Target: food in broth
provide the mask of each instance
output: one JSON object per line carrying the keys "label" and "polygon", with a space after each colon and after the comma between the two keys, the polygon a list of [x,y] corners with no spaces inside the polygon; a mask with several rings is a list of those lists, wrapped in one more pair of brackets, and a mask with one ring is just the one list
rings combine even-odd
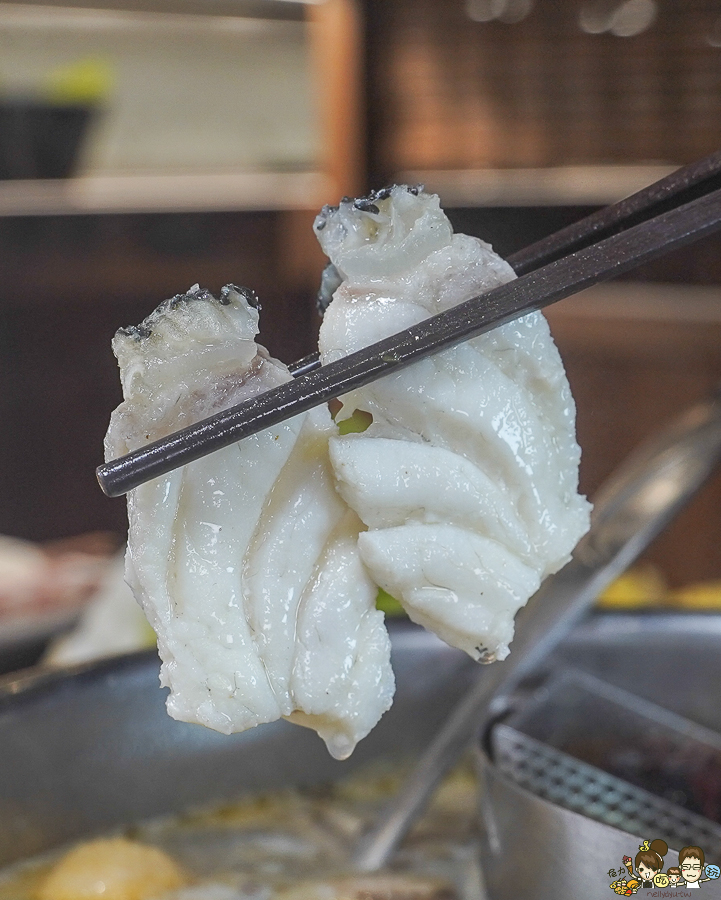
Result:
{"label": "food in broth", "polygon": [[136,825],[110,838],[92,839],[43,857],[18,864],[0,873],[0,900],[288,900],[478,900],[481,892],[476,833],[476,783],[471,765],[461,765],[444,781],[429,807],[394,858],[392,866],[373,876],[353,873],[349,856],[362,831],[376,818],[382,805],[395,793],[408,770],[404,764],[377,764],[337,783],[252,796],[224,805]]}

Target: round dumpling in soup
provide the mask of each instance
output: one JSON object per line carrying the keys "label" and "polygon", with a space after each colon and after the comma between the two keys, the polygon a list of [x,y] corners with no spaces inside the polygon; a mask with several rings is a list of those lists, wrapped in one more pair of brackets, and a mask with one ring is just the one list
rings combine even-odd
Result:
{"label": "round dumpling in soup", "polygon": [[38,892],[38,900],[128,900],[150,900],[186,884],[188,879],[171,857],[157,848],[119,837],[111,839],[102,839],[80,844],[68,852],[51,871]]}

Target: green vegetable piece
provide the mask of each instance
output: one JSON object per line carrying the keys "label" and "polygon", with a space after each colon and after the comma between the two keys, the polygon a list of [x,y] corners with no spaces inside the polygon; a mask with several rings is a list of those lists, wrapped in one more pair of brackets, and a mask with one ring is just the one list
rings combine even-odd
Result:
{"label": "green vegetable piece", "polygon": [[352,433],[362,433],[369,427],[373,420],[372,415],[366,411],[356,409],[350,417],[337,423],[340,436]]}
{"label": "green vegetable piece", "polygon": [[390,617],[399,617],[406,615],[401,603],[380,587],[376,599],[376,608],[383,612]]}

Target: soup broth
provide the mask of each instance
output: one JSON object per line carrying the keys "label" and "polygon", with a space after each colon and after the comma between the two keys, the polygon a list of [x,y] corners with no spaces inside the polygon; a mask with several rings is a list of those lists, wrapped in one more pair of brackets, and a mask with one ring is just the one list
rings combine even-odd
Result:
{"label": "soup broth", "polygon": [[[475,823],[476,781],[470,763],[462,764],[445,780],[429,808],[395,856],[392,867],[375,876],[354,875],[348,857],[364,829],[372,822],[385,802],[397,791],[408,766],[374,765],[343,781],[309,789],[297,789],[246,797],[232,803],[134,825],[120,833],[135,844],[158,848],[181,869],[186,885],[157,896],[165,900],[315,900],[467,900],[477,900],[482,893],[477,858]],[[68,848],[15,865],[0,874],[0,900],[55,900],[48,891],[51,876],[68,852]],[[97,896],[137,900],[150,900],[149,894],[113,891],[110,872],[107,886],[98,889]]]}

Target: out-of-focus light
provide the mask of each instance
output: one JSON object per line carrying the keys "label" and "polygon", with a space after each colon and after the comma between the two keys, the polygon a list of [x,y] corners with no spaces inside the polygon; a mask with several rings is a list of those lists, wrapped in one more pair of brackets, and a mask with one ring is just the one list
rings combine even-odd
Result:
{"label": "out-of-focus light", "polygon": [[499,17],[499,20],[507,24],[514,24],[523,20],[529,15],[533,8],[534,3],[533,0],[506,0],[506,7],[503,12]]}
{"label": "out-of-focus light", "polygon": [[711,29],[706,38],[708,44],[713,47],[721,47],[721,16],[715,19],[715,21]]}
{"label": "out-of-focus light", "polygon": [[619,37],[631,37],[640,34],[651,26],[656,19],[657,11],[657,0],[625,0],[619,4],[618,0],[591,0],[582,6],[579,16],[579,24],[582,30],[589,34],[599,34],[608,32]]}
{"label": "out-of-focus light", "polygon": [[615,13],[609,30],[613,34],[620,37],[630,37],[640,34],[652,25],[657,15],[657,5],[655,0],[626,0]]}
{"label": "out-of-focus light", "polygon": [[469,18],[478,22],[488,22],[496,20],[508,24],[515,24],[526,18],[533,9],[534,0],[466,0],[466,11]]}
{"label": "out-of-focus light", "polygon": [[473,21],[482,22],[488,22],[496,19],[505,6],[505,0],[466,0],[466,10],[467,14]]}
{"label": "out-of-focus light", "polygon": [[579,15],[579,24],[582,30],[589,34],[599,34],[607,32],[610,28],[612,24],[614,14],[618,8],[618,0],[591,0],[582,5]]}

